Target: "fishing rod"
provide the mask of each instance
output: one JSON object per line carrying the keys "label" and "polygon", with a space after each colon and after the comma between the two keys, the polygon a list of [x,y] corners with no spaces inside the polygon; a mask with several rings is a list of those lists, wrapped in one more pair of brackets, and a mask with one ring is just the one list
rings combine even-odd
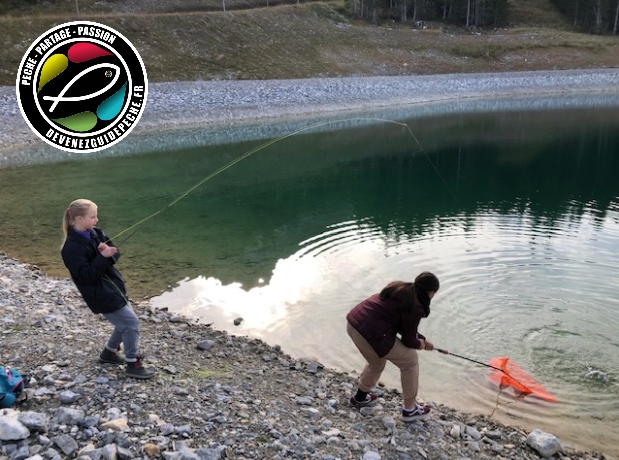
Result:
{"label": "fishing rod", "polygon": [[375,121],[393,124],[403,127],[414,140],[445,186],[457,202],[457,197],[449,187],[446,181],[436,167],[408,124],[398,121],[373,117],[360,117],[327,121],[313,124],[268,141],[244,153],[194,184],[165,206],[130,226],[113,237],[108,239],[108,241],[115,240],[122,235],[133,230],[123,241],[115,245],[117,247],[129,240],[141,227],[145,223],[173,206],[186,197],[195,190],[211,179],[222,173],[237,163],[262,150],[274,144],[303,132],[331,124],[346,122],[357,120],[366,121]]}

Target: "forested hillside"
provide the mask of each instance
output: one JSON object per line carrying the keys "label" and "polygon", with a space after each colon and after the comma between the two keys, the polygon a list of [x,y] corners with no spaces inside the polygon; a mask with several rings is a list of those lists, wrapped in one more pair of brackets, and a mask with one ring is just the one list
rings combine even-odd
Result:
{"label": "forested hillside", "polygon": [[552,0],[552,2],[565,16],[570,18],[575,26],[587,31],[598,34],[611,31],[616,35],[619,31],[619,0]]}
{"label": "forested hillside", "polygon": [[[436,27],[436,24],[482,29],[514,26],[534,26],[559,13],[561,19],[554,22],[571,26],[576,30],[597,34],[618,33],[619,17],[619,0],[345,0],[344,12],[351,18],[359,18],[374,24],[388,22],[408,24],[416,28]],[[133,13],[168,13],[210,11],[225,11],[304,3],[317,0],[93,0],[0,0],[0,15],[36,15],[74,12],[78,14]],[[522,23],[523,16],[529,19],[529,23]]]}
{"label": "forested hillside", "polygon": [[[535,12],[542,22],[546,15],[554,15],[554,8],[562,15],[566,23],[572,24],[575,28],[586,32],[599,34],[606,33],[617,33],[619,17],[619,0],[417,0],[345,0],[349,14],[375,22],[384,19],[402,22],[410,22],[423,28],[426,22],[437,22],[459,26],[482,28],[506,27],[514,24],[523,12],[528,11],[530,20],[537,23]],[[528,26],[535,25],[530,23],[519,25]]]}

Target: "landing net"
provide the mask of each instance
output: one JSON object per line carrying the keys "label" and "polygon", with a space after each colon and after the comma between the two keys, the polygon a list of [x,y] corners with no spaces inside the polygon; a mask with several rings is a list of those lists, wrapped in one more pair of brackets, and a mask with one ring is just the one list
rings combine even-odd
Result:
{"label": "landing net", "polygon": [[494,368],[488,379],[499,384],[500,388],[512,388],[518,397],[532,396],[550,402],[558,402],[558,400],[522,369],[507,357],[495,357],[489,361],[489,365]]}

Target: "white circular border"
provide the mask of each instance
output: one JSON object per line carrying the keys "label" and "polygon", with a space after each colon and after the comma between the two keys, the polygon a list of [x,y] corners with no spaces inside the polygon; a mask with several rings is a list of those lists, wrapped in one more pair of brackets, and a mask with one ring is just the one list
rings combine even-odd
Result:
{"label": "white circular border", "polygon": [[[148,80],[146,70],[142,59],[136,48],[125,36],[109,26],[100,23],[89,21],[71,21],[73,22],[64,23],[46,31],[35,40],[24,54],[19,66],[16,79],[16,93],[18,105],[23,117],[31,130],[42,140],[55,148],[72,153],[84,153],[95,152],[107,149],[124,139],[135,127],[139,121],[145,109],[148,93]],[[73,149],[62,146],[52,142],[36,129],[33,126],[28,116],[24,111],[21,103],[20,88],[21,71],[28,57],[37,44],[45,37],[60,29],[76,25],[85,25],[98,27],[114,34],[121,38],[134,53],[140,65],[144,79],[144,88],[142,100],[142,107],[132,124],[123,133],[114,140],[100,147],[87,149]],[[117,124],[94,133],[83,134],[69,133],[58,128],[55,124],[50,123],[46,115],[39,110],[41,116],[49,123],[51,127],[67,135],[74,137],[96,137],[100,133],[114,128]],[[44,61],[44,57],[60,45],[81,39],[69,39],[60,43],[52,48],[42,56],[36,68],[36,76]],[[122,116],[117,117],[122,119],[130,104],[131,95],[134,93],[132,85],[129,90],[130,97],[127,98],[127,102],[122,112]],[[126,70],[128,70],[126,62],[121,55],[115,51],[115,55],[119,57],[123,63]],[[86,36],[83,40],[97,43],[101,43],[95,39],[90,39]],[[132,77],[131,72],[127,71],[129,83],[132,81]],[[38,98],[33,95],[37,108],[39,108]],[[109,44],[105,44],[106,48],[112,48]]]}

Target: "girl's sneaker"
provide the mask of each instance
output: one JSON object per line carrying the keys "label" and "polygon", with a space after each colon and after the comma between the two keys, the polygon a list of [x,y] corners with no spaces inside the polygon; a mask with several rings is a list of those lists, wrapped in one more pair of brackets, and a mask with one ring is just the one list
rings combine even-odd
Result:
{"label": "girl's sneaker", "polygon": [[359,408],[371,406],[377,402],[377,397],[378,396],[373,393],[368,393],[364,401],[357,401],[354,396],[351,396],[350,400],[349,401],[352,406],[355,407]]}
{"label": "girl's sneaker", "polygon": [[103,363],[116,364],[125,364],[125,360],[123,356],[116,352],[111,351],[105,347],[99,357],[99,362]]}
{"label": "girl's sneaker", "polygon": [[127,362],[127,364],[125,372],[126,376],[135,378],[140,379],[149,379],[153,377],[157,374],[156,370],[152,368],[144,368],[141,361],[141,357],[138,357],[136,361],[132,362]]}
{"label": "girl's sneaker", "polygon": [[414,409],[410,410],[403,409],[402,414],[402,420],[405,422],[412,422],[418,420],[423,420],[429,417],[431,411],[430,407],[418,405]]}

